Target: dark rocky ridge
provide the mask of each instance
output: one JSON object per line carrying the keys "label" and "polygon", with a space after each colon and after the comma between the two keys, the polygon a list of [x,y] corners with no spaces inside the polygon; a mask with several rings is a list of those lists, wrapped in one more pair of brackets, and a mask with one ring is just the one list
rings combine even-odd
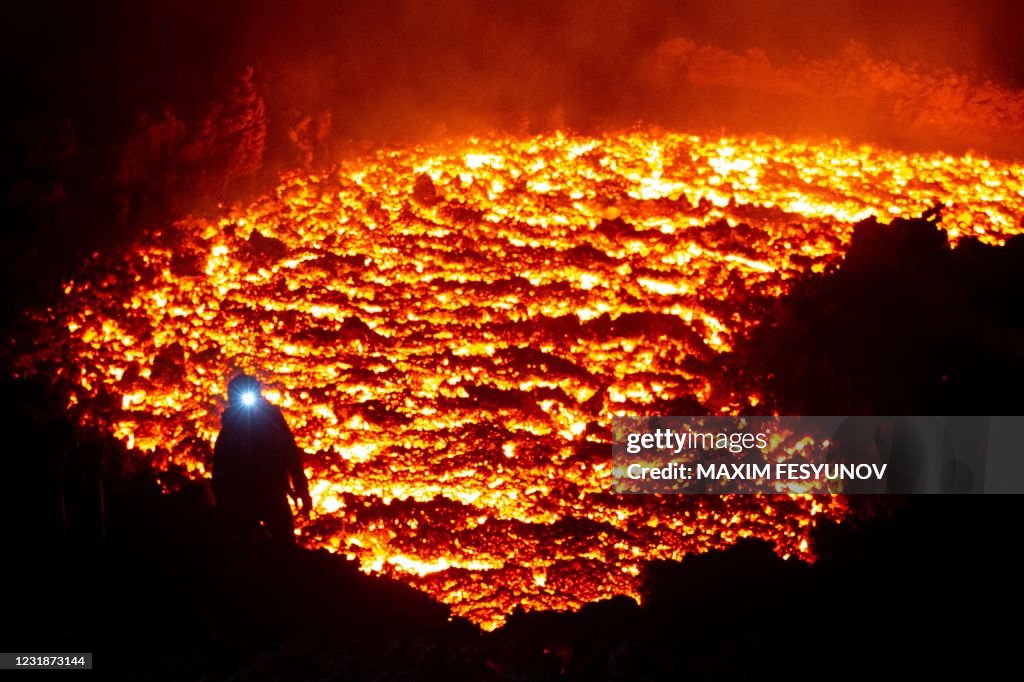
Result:
{"label": "dark rocky ridge", "polygon": [[767,318],[733,358],[734,371],[770,377],[771,403],[783,414],[1020,414],[1024,405],[1024,307],[1024,236],[1014,236],[1003,247],[987,246],[970,237],[951,249],[944,232],[935,225],[937,210],[920,219],[897,219],[888,227],[870,219],[858,225],[842,266],[830,273],[806,277],[777,302]]}

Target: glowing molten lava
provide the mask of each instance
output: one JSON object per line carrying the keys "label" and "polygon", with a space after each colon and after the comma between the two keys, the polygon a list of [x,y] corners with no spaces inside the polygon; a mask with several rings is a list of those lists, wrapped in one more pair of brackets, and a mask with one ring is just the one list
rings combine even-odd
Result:
{"label": "glowing molten lava", "polygon": [[840,261],[854,223],[866,217],[912,216],[943,202],[942,224],[954,243],[968,234],[994,244],[1019,231],[1024,202],[1023,166],[968,156],[908,155],[841,143],[789,143],[766,137],[708,139],[674,134],[627,133],[592,139],[559,134],[528,139],[468,140],[457,145],[384,151],[319,174],[284,176],[276,192],[214,220],[194,218],[146,236],[130,250],[95,258],[57,309],[39,317],[44,347],[22,363],[25,373],[55,362],[81,421],[109,431],[165,473],[178,468],[204,477],[229,375],[242,368],[262,376],[305,450],[317,516],[301,530],[304,543],[349,554],[365,569],[386,573],[428,592],[484,627],[496,627],[513,608],[568,609],[615,594],[636,595],[644,562],[720,548],[748,535],[769,539],[781,554],[811,559],[807,536],[817,514],[840,518],[847,512],[840,499],[808,496],[667,498],[610,495],[608,428],[611,415],[663,413],[688,403],[713,414],[765,408],[755,380],[724,376],[721,359],[757,322],[758,303],[781,295],[793,277]]}

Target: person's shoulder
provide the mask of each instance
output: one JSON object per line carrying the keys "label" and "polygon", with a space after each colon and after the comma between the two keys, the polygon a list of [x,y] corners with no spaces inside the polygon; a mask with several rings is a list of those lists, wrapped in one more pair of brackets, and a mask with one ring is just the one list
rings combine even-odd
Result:
{"label": "person's shoulder", "polygon": [[230,405],[222,411],[221,416],[221,420],[222,426],[226,425],[233,421],[237,414],[237,409]]}
{"label": "person's shoulder", "polygon": [[268,401],[264,400],[264,404],[262,408],[263,413],[270,417],[283,420],[283,414],[280,407]]}

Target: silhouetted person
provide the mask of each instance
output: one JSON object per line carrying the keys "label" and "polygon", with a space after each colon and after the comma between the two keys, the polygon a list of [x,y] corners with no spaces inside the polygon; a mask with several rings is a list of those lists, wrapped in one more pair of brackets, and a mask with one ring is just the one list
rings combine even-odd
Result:
{"label": "silhouetted person", "polygon": [[234,539],[247,543],[254,541],[261,522],[275,545],[294,546],[294,527],[288,496],[294,498],[307,518],[312,504],[299,450],[280,410],[261,396],[259,380],[244,374],[233,379],[228,386],[229,405],[222,416],[222,428],[215,444],[212,477],[217,507]]}

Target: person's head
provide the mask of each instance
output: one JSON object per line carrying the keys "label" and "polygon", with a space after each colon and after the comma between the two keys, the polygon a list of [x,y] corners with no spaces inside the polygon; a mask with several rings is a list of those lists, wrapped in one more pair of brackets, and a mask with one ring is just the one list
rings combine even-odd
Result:
{"label": "person's head", "polygon": [[260,398],[261,386],[259,380],[252,376],[244,374],[240,374],[230,381],[228,385],[228,394],[229,402],[234,405],[245,406],[253,406]]}

